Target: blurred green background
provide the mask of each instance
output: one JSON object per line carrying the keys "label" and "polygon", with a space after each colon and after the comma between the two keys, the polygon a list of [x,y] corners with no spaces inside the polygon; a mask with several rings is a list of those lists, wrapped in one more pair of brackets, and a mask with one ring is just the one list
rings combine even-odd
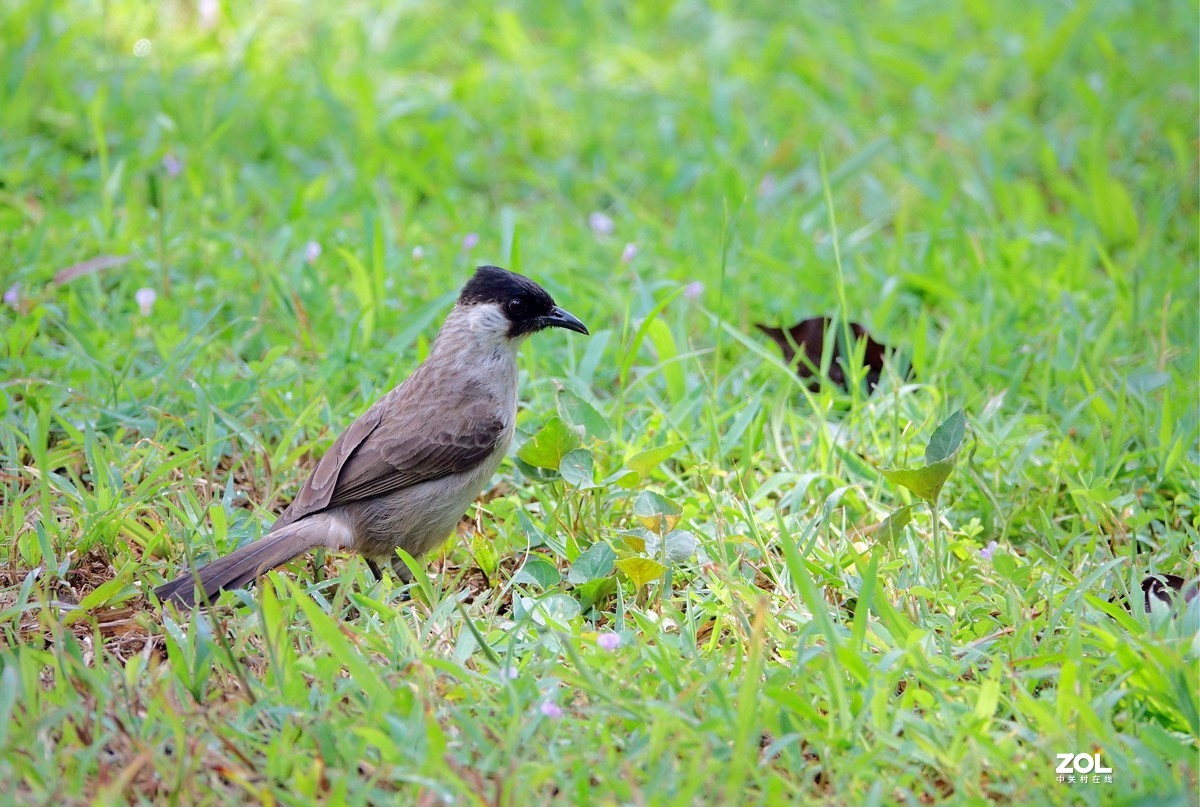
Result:
{"label": "blurred green background", "polygon": [[[1196,608],[1174,621],[1120,610],[1149,572],[1196,575],[1200,281],[1197,274],[1198,8],[1191,2],[431,3],[27,1],[0,4],[0,568],[0,774],[23,800],[444,799],[475,803],[909,802],[1192,803],[1197,742]],[[594,489],[506,463],[475,527],[429,562],[436,590],[403,607],[394,589],[368,590],[357,562],[343,561],[260,587],[263,605],[180,624],[137,605],[138,588],[256,537],[342,427],[418,363],[457,289],[478,262],[526,272],[593,329],[589,340],[543,336],[524,349],[520,443],[558,412],[578,427],[599,481]],[[854,318],[913,362],[913,384],[891,376],[879,394],[803,391],[754,327],[822,314]],[[677,500],[703,551],[648,588],[609,569],[590,582],[608,593],[593,604],[571,577],[588,546],[623,545],[641,489]],[[932,591],[930,519],[922,513],[891,542],[870,531],[908,497],[875,470],[915,460],[937,422],[961,405],[971,433],[944,503],[947,581]],[[1116,783],[1072,791],[1053,777],[1054,753],[1096,749],[1117,768]],[[596,654],[596,631],[619,632],[620,654]],[[526,597],[552,600],[557,618],[531,618]],[[518,579],[531,545],[547,577]],[[129,612],[60,612],[57,601]],[[504,665],[476,647],[475,622]]]}

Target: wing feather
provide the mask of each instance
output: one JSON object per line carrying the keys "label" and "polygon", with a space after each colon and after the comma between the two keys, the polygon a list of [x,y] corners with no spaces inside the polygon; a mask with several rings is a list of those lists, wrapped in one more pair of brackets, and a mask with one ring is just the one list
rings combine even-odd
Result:
{"label": "wing feather", "polygon": [[452,401],[427,394],[427,386],[414,376],[376,403],[339,437],[320,461],[294,501],[272,527],[272,531],[298,519],[329,508],[349,504],[454,474],[467,472],[488,458],[503,440],[507,425],[495,414],[502,410],[497,401],[475,395]]}

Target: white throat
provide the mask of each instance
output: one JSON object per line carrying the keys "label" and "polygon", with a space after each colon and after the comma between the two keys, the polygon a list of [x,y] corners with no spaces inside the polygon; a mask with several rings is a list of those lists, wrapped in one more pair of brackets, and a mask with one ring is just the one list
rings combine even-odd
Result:
{"label": "white throat", "polygon": [[498,305],[491,303],[482,303],[462,307],[456,306],[448,316],[437,338],[434,348],[435,353],[449,352],[459,360],[470,360],[485,362],[507,359],[513,361],[526,336],[510,338],[508,334],[511,323]]}
{"label": "white throat", "polygon": [[473,388],[477,392],[501,402],[509,419],[515,414],[517,403],[517,353],[523,338],[510,339],[507,335],[510,323],[496,304],[476,304],[462,307],[456,305],[446,319],[425,365],[435,366]]}

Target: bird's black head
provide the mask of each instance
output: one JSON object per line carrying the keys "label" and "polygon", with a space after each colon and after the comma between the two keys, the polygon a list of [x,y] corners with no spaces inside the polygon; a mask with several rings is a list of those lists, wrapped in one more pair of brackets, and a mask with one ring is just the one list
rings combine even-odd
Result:
{"label": "bird's black head", "polygon": [[458,299],[458,305],[466,307],[475,305],[490,304],[497,306],[509,321],[508,338],[514,338],[530,334],[548,327],[561,327],[588,335],[588,329],[575,317],[557,306],[552,298],[542,287],[523,276],[495,266],[486,265],[478,267],[475,274],[464,286]]}

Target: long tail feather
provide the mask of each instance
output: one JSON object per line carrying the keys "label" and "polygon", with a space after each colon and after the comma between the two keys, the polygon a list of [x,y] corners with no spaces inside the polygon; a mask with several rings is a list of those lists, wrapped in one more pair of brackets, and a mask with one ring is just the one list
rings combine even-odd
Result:
{"label": "long tail feather", "polygon": [[313,525],[296,522],[270,534],[202,568],[195,575],[188,573],[153,590],[155,594],[163,603],[170,601],[189,608],[194,607],[197,600],[197,583],[209,600],[215,600],[221,591],[245,587],[262,574],[317,546],[327,545],[321,530],[310,529]]}

